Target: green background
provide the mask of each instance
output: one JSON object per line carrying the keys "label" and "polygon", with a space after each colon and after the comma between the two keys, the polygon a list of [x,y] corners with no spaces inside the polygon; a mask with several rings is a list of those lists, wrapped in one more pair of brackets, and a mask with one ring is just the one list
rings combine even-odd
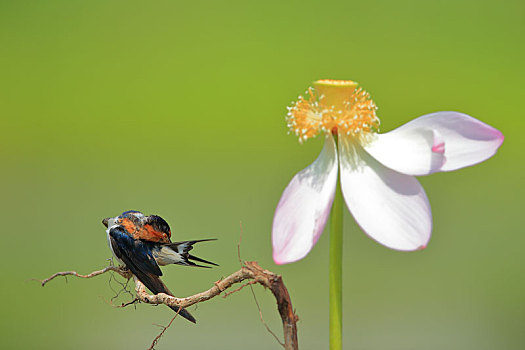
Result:
{"label": "green background", "polygon": [[[350,79],[360,82],[376,101],[384,132],[421,115],[443,109],[465,112],[501,130],[507,138],[495,158],[474,167],[420,178],[433,205],[434,235],[426,251],[399,253],[379,245],[362,233],[346,211],[344,239],[344,342],[347,349],[522,349],[525,342],[525,272],[523,216],[524,181],[523,128],[525,3],[521,1],[115,1],[0,1],[0,138],[2,234],[0,348],[146,349],[160,329],[153,324],[166,324],[173,314],[168,308],[142,305],[120,309],[107,305],[118,285],[103,276],[91,280],[59,279],[42,288],[37,281],[57,271],[73,269],[83,273],[106,266],[110,254],[101,220],[131,208],[161,215],[171,224],[174,240],[216,237],[220,240],[198,246],[198,255],[219,263],[221,267],[205,270],[171,266],[164,268],[166,284],[180,297],[209,288],[215,280],[238,270],[237,249],[242,221],[242,259],[259,261],[262,266],[283,275],[299,317],[299,341],[302,349],[327,349],[328,300],[327,269],[328,237],[325,233],[308,257],[294,264],[278,266],[272,262],[270,234],[273,212],[283,189],[294,174],[314,160],[323,145],[320,137],[301,146],[294,135],[286,135],[285,108],[316,78]],[[158,349],[272,349],[280,348],[261,323],[251,292],[247,290],[190,308],[199,324],[177,319],[160,342]],[[266,321],[281,336],[280,321],[270,292],[254,287]]]}

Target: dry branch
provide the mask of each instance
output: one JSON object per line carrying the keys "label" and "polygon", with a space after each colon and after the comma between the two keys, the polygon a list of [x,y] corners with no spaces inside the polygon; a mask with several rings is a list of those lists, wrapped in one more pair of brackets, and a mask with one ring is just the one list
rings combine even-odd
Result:
{"label": "dry branch", "polygon": [[81,278],[91,278],[105,273],[109,271],[112,271],[117,273],[123,277],[127,279],[131,278],[132,276],[131,272],[127,269],[123,267],[111,265],[103,269],[95,271],[86,275],[79,274],[75,271],[70,271],[58,272],[47,278],[43,280],[40,280],[42,287],[49,282],[57,277],[63,276],[65,277],[70,276],[75,276]]}
{"label": "dry branch", "polygon": [[[262,269],[257,262],[251,261],[247,261],[242,264],[241,269],[225,278],[214,283],[214,286],[203,292],[184,298],[178,298],[162,293],[155,295],[151,295],[146,292],[145,287],[139,280],[135,278],[135,289],[139,300],[145,303],[154,304],[164,304],[168,306],[177,306],[185,308],[195,304],[209,300],[219,295],[224,291],[233,285],[248,280],[253,280],[253,283],[258,283],[270,290],[275,297],[283,326],[284,342],[284,348],[287,350],[297,350],[298,348],[296,323],[298,319],[294,312],[289,294],[282,280],[281,276],[267,270]],[[93,272],[87,275],[81,275],[74,271],[59,272],[40,282],[42,286],[58,276],[66,276],[70,275],[82,278],[91,278],[109,271],[116,272],[125,278],[129,278],[133,275],[126,269],[121,267],[109,266],[104,269]]]}

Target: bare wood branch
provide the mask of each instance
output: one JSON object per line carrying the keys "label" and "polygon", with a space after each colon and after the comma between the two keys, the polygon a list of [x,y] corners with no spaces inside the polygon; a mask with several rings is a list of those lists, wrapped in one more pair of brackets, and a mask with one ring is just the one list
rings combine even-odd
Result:
{"label": "bare wood branch", "polygon": [[115,266],[111,265],[103,269],[92,272],[86,275],[79,274],[75,271],[70,271],[58,272],[47,278],[43,280],[39,280],[43,288],[48,282],[49,282],[57,277],[64,276],[75,276],[81,278],[91,278],[105,273],[109,271],[112,271],[117,273],[123,277],[127,279],[131,278],[132,276],[131,272],[127,269],[123,267],[119,266]]}
{"label": "bare wood branch", "polygon": [[[153,304],[163,304],[169,306],[177,306],[185,308],[195,304],[209,300],[219,295],[224,291],[233,285],[247,280],[251,280],[269,289],[275,297],[283,326],[284,342],[284,348],[287,350],[298,350],[297,325],[298,318],[294,312],[289,294],[282,280],[282,277],[270,271],[263,269],[254,261],[245,261],[240,270],[215,283],[211,288],[203,292],[183,298],[179,298],[162,293],[155,295],[151,295],[147,293],[145,287],[139,280],[135,278],[135,289],[138,299],[144,303]],[[129,278],[133,275],[126,269],[121,267],[109,266],[104,269],[93,272],[87,275],[81,275],[74,271],[60,272],[56,273],[45,280],[40,281],[43,286],[50,281],[59,276],[66,276],[70,275],[82,278],[91,278],[109,271],[116,272],[125,278]],[[158,338],[156,338],[152,346],[154,346]]]}

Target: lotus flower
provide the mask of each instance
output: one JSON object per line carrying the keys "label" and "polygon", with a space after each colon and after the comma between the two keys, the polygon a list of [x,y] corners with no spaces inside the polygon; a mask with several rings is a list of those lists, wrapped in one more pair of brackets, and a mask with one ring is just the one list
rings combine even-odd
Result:
{"label": "lotus flower", "polygon": [[324,228],[331,210],[339,173],[342,193],[348,209],[364,232],[382,245],[396,250],[411,251],[425,248],[431,236],[432,224],[431,208],[424,190],[415,177],[454,170],[473,165],[492,157],[505,139],[500,131],[474,118],[460,112],[437,112],[421,116],[394,130],[384,134],[378,134],[379,120],[376,114],[377,108],[367,92],[357,87],[357,83],[350,81],[319,80],[307,92],[307,97],[300,97],[289,109],[287,120],[289,129],[297,135],[302,142],[322,133],[326,139],[319,157],[310,165],[295,175],[284,191],[276,209],[272,229],[273,259],[278,264],[290,263],[304,258],[317,242]]}

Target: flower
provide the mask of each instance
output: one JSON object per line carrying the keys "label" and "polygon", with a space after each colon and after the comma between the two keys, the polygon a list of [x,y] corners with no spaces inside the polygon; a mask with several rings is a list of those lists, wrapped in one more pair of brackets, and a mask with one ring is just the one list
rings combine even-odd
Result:
{"label": "flower", "polygon": [[321,80],[314,83],[314,88],[308,89],[306,98],[301,96],[289,109],[287,120],[289,129],[299,136],[300,143],[319,134],[325,134],[324,146],[316,161],[295,175],[284,191],[275,211],[272,230],[273,258],[277,264],[294,262],[306,256],[319,239],[329,216],[336,189],[339,169],[342,194],[348,208],[363,231],[376,241],[392,249],[404,251],[411,251],[425,248],[431,236],[432,220],[430,205],[423,188],[414,176],[428,175],[435,172],[450,171],[476,164],[493,156],[502,143],[504,138],[501,132],[474,118],[458,112],[438,112],[424,115],[386,134],[378,134],[379,120],[376,114],[377,108],[367,92],[351,81]]}

